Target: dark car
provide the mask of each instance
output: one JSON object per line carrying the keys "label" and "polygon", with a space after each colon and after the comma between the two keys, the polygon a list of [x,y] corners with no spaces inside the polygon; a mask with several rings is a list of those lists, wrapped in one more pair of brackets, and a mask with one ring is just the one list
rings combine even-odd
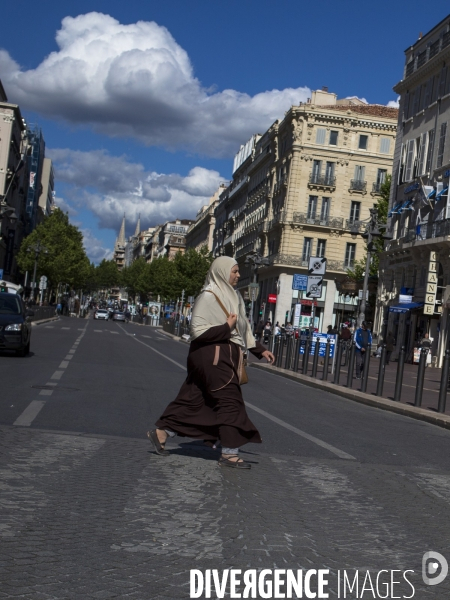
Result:
{"label": "dark car", "polygon": [[26,308],[24,303],[19,295],[10,293],[0,293],[0,351],[7,350],[14,350],[18,356],[25,357],[30,351],[31,325],[30,318],[34,313]]}

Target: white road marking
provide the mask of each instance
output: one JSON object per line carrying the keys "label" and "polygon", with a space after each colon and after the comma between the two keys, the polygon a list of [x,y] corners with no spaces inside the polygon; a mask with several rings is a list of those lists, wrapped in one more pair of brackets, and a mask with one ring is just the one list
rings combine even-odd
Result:
{"label": "white road marking", "polygon": [[69,364],[69,362],[67,361],[62,361],[58,368],[61,369],[66,369]]}
{"label": "white road marking", "polygon": [[65,330],[70,330],[70,327],[63,327],[60,329]]}
{"label": "white road marking", "polygon": [[45,401],[33,400],[28,406],[16,420],[12,425],[21,426],[30,426],[33,421],[45,405]]}
{"label": "white road marking", "polygon": [[111,334],[117,334],[118,336],[119,333],[115,331],[110,331]]}
{"label": "white road marking", "polygon": [[94,330],[94,332],[100,333],[104,332],[101,330]]}
{"label": "white road marking", "polygon": [[272,421],[308,440],[335,454],[340,458],[350,460],[357,460],[355,457],[301,430],[278,418],[246,401],[244,405],[261,414]]}
{"label": "white road marking", "polygon": [[53,375],[52,374],[51,379],[55,379],[59,380],[62,376],[64,372],[62,371],[55,371]]}
{"label": "white road marking", "polygon": [[144,338],[152,339],[152,337],[147,335],[142,335],[143,339]]}
{"label": "white road marking", "polygon": [[73,358],[73,354],[68,354],[65,358],[65,360],[71,360]]}
{"label": "white road marking", "polygon": [[71,349],[68,351],[70,352],[68,353],[73,355],[75,353],[76,349]]}
{"label": "white road marking", "polygon": [[44,385],[51,386],[57,386],[57,383],[53,382],[48,382]]}
{"label": "white road marking", "polygon": [[53,392],[53,390],[41,390],[39,394],[39,395],[46,396],[51,396]]}

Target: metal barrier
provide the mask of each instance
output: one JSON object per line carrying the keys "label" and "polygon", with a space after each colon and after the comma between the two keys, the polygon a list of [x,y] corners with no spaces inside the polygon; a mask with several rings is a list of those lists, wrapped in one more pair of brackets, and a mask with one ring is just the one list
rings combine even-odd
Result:
{"label": "metal barrier", "polygon": [[294,348],[295,355],[294,358],[294,363],[293,368],[294,372],[298,372],[299,363],[300,355],[301,340],[300,336],[299,336],[296,341]]}
{"label": "metal barrier", "polygon": [[322,378],[323,381],[327,381],[328,377],[329,361],[330,348],[331,344],[329,339],[327,342],[325,350],[324,364]]}
{"label": "metal barrier", "polygon": [[292,343],[293,341],[292,336],[289,336],[287,339],[286,357],[285,360],[285,369],[289,370],[291,366]]}
{"label": "metal barrier", "polygon": [[38,306],[36,305],[29,308],[29,310],[33,311],[34,315],[30,319],[32,322],[47,319],[52,317],[57,316],[56,307],[54,306]]}
{"label": "metal barrier", "polygon": [[376,394],[378,396],[382,396],[383,391],[385,371],[386,359],[386,344],[383,344],[380,359],[379,369],[378,376]]}
{"label": "metal barrier", "polygon": [[368,344],[368,346],[365,353],[362,377],[361,386],[361,390],[362,392],[366,392],[367,388],[369,368],[371,356],[371,344]]}
{"label": "metal barrier", "polygon": [[340,375],[341,363],[343,349],[344,341],[338,341],[337,344],[337,353],[335,365],[335,370],[333,383],[335,384],[339,384]]}
{"label": "metal barrier", "polygon": [[397,369],[396,380],[394,395],[394,401],[400,402],[402,387],[404,367],[405,362],[406,352],[405,346],[402,346],[399,354],[398,363]]}
{"label": "metal barrier", "polygon": [[304,352],[302,363],[302,373],[303,375],[307,375],[309,359],[310,346],[310,342],[309,338],[307,338],[305,343]]}
{"label": "metal barrier", "polygon": [[418,370],[417,380],[416,385],[415,401],[414,405],[417,407],[420,407],[422,402],[422,398],[424,382],[424,377],[426,365],[428,349],[424,347],[421,349]]}
{"label": "metal barrier", "polygon": [[316,378],[319,357],[320,345],[319,340],[317,337],[315,344],[315,346],[313,358],[313,364],[312,368],[311,377]]}
{"label": "metal barrier", "polygon": [[350,354],[348,371],[347,378],[347,386],[348,388],[352,388],[353,382],[353,375],[355,359],[355,356],[356,348],[354,340],[352,343]]}

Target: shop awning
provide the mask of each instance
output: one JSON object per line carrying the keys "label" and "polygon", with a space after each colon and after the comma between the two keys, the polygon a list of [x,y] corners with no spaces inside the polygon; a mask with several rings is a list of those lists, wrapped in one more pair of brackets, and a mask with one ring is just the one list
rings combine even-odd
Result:
{"label": "shop awning", "polygon": [[446,187],[440,192],[436,195],[436,202],[438,202],[444,194],[446,194],[448,190],[448,187]]}
{"label": "shop awning", "polygon": [[403,204],[403,202],[399,202],[401,203],[397,203],[388,214],[388,217],[390,217],[394,214],[399,214],[398,210]]}
{"label": "shop awning", "polygon": [[414,198],[410,198],[404,202],[398,210],[399,214],[400,213],[404,210],[410,209],[408,210],[414,210],[411,207],[412,202],[413,204]]}
{"label": "shop awning", "polygon": [[411,310],[417,309],[423,307],[424,303],[422,302],[414,302],[410,303],[404,303],[392,306],[389,307],[389,312],[400,313],[405,313]]}
{"label": "shop awning", "polygon": [[433,199],[436,194],[436,190],[434,189],[428,194],[427,199]]}

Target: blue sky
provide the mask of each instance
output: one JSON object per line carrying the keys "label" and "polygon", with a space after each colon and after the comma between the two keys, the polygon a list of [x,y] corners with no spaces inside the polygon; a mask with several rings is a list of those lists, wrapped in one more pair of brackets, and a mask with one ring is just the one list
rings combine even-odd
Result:
{"label": "blue sky", "polygon": [[428,3],[425,11],[420,1],[363,3],[354,1],[309,3],[298,0],[169,0],[87,1],[22,0],[19,10],[2,11],[0,26],[0,74],[10,102],[18,102],[27,121],[42,125],[48,154],[55,162],[57,200],[84,233],[87,252],[96,263],[111,252],[124,211],[127,215],[127,235],[133,233],[139,212],[144,228],[174,217],[192,218],[221,182],[230,179],[233,155],[252,133],[262,132],[292,104],[307,100],[310,90],[326,86],[340,97],[357,96],[371,103],[386,104],[397,99],[391,87],[402,77],[404,50],[446,16],[449,8],[442,2]]}

